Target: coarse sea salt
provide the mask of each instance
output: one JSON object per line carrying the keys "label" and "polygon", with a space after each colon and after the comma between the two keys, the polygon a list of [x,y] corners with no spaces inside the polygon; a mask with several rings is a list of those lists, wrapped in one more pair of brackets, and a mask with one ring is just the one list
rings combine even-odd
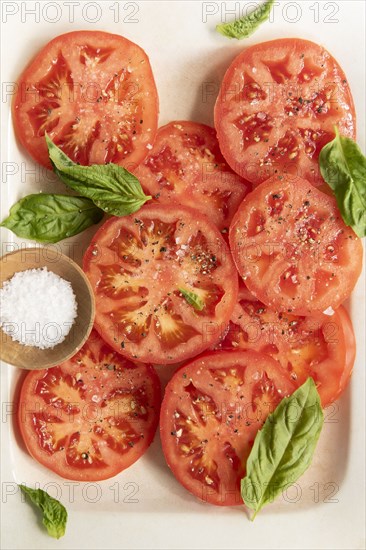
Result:
{"label": "coarse sea salt", "polygon": [[12,337],[12,341],[17,341],[23,345],[37,347],[41,349],[52,348],[63,341],[70,331],[77,314],[77,304],[71,283],[45,268],[38,268],[15,273],[12,278],[5,282],[0,290],[0,325],[3,331]]}

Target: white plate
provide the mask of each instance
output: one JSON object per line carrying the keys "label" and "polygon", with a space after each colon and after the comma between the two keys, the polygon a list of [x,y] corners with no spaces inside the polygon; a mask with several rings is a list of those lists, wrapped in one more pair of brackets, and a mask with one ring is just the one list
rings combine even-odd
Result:
{"label": "white plate", "polygon": [[[101,483],[83,485],[63,480],[42,467],[28,456],[14,428],[14,394],[21,374],[5,364],[1,369],[2,393],[2,521],[1,536],[3,549],[84,548],[253,548],[364,548],[365,379],[364,348],[365,320],[365,278],[358,283],[349,304],[357,336],[358,356],[350,386],[343,397],[326,411],[326,422],[312,466],[293,488],[264,510],[254,523],[249,522],[243,509],[223,509],[199,503],[177,483],[164,463],[158,439],[140,461],[114,479]],[[213,124],[212,112],[216,90],[228,64],[245,45],[280,37],[302,37],[323,44],[338,60],[347,74],[357,107],[359,144],[365,150],[365,13],[363,0],[276,2],[271,22],[265,24],[250,38],[243,42],[230,41],[215,32],[215,24],[238,13],[240,9],[254,2],[94,2],[73,2],[2,2],[2,82],[3,90],[1,140],[3,149],[2,204],[1,219],[7,214],[9,206],[22,196],[40,189],[61,192],[62,187],[51,174],[35,165],[15,143],[10,116],[10,103],[13,84],[26,63],[46,42],[61,33],[79,29],[98,29],[122,34],[141,45],[150,56],[159,91],[161,107],[160,124],[179,118]],[[61,497],[70,513],[66,536],[58,541],[49,538],[41,527],[33,509],[22,502],[15,485],[21,482],[46,489],[54,496]],[[79,260],[94,229],[62,246],[64,251]],[[2,230],[2,253],[20,244],[8,231]]]}

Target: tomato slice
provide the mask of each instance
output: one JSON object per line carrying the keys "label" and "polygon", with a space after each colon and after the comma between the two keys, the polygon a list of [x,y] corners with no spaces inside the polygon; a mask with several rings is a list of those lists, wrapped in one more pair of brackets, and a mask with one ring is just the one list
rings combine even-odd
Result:
{"label": "tomato slice", "polygon": [[351,321],[344,307],[340,306],[333,315],[315,314],[306,317],[292,314],[278,312],[266,306],[251,296],[245,288],[240,288],[238,302],[232,315],[231,320],[222,340],[214,349],[228,350],[233,349],[253,350],[268,354],[278,361],[286,374],[297,387],[303,384],[309,376],[314,379],[324,407],[338,398],[347,386],[352,372],[355,358],[355,338]]}
{"label": "tomato slice", "polygon": [[334,198],[321,192],[303,179],[291,176],[274,176],[254,189],[244,200],[234,217],[230,230],[230,246],[239,272],[249,289],[260,301],[276,310],[302,315],[306,315],[313,312],[323,312],[330,307],[336,309],[351,293],[361,272],[362,266],[362,245],[360,240],[351,229],[344,224]]}
{"label": "tomato slice", "polygon": [[249,190],[249,183],[243,180],[236,174],[232,172],[220,152],[215,130],[203,124],[186,121],[176,121],[168,124],[158,130],[154,146],[148,156],[135,172],[145,191],[161,203],[169,205],[173,202],[178,202],[183,205],[196,208],[198,204],[201,212],[208,216],[223,233],[227,233],[231,220],[239,205]]}
{"label": "tomato slice", "polygon": [[[95,325],[100,334],[112,347],[128,357],[159,364],[172,364],[194,356],[210,346],[218,339],[223,327],[228,323],[237,299],[238,285],[236,270],[226,243],[217,228],[204,216],[193,210],[176,205],[173,209],[168,206],[153,204],[144,206],[136,215],[108,220],[95,235],[84,257],[84,269],[93,287],[96,298],[96,316]],[[182,291],[194,294],[199,303],[197,309],[187,301]]]}
{"label": "tomato slice", "polygon": [[139,46],[120,36],[98,31],[77,31],[58,36],[43,47],[19,78],[17,91],[13,105],[13,117],[17,138],[35,160],[45,166],[51,168],[44,136],[46,131],[53,141],[73,160],[81,165],[116,163],[128,168],[141,162],[147,154],[156,134],[158,111],[158,98],[153,75],[147,55]]}
{"label": "tomato slice", "polygon": [[263,425],[269,413],[273,411],[282,399],[292,393],[295,387],[291,380],[284,374],[277,362],[267,355],[251,351],[218,351],[203,356],[180,368],[173,376],[167,386],[162,404],[160,419],[160,431],[164,455],[168,464],[178,481],[199,499],[212,504],[224,506],[243,504],[240,494],[240,480],[245,474],[245,465],[258,431]]}
{"label": "tomato slice", "polygon": [[29,453],[40,463],[64,478],[82,481],[96,481],[109,478],[127,468],[142,456],[152,442],[158,422],[160,399],[160,382],[152,366],[130,362],[110,348],[93,330],[88,340],[81,350],[70,360],[50,369],[28,372],[21,389],[18,414],[20,430]]}
{"label": "tomato slice", "polygon": [[215,108],[215,124],[222,153],[233,170],[254,184],[259,184],[277,173],[290,173],[304,178],[317,186],[323,183],[318,164],[318,156],[323,146],[334,138],[334,125],[338,126],[341,134],[354,139],[356,135],[356,117],[352,96],[344,73],[334,58],[321,46],[306,40],[287,38],[257,44],[248,48],[236,57],[225,74]]}

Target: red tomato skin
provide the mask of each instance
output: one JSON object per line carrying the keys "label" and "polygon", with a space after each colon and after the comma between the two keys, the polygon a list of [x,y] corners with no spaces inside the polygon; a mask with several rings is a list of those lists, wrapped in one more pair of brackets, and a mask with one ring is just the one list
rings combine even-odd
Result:
{"label": "red tomato skin", "polygon": [[[178,482],[198,499],[206,503],[222,507],[243,505],[240,493],[240,480],[245,474],[245,463],[258,431],[263,425],[270,410],[278,404],[283,397],[291,395],[296,388],[294,384],[288,379],[277,365],[276,361],[267,355],[253,351],[243,351],[231,350],[229,351],[207,352],[195,358],[177,370],[167,385],[162,403],[160,417],[160,434],[164,456],[168,465]],[[261,364],[265,364],[269,375],[281,389],[281,398],[277,394],[275,405],[268,397],[264,403],[264,408],[260,409],[259,421],[253,421],[253,425],[246,429],[250,431],[244,436],[246,440],[244,447],[245,456],[236,478],[235,487],[222,487],[219,492],[211,491],[209,487],[194,485],[184,469],[185,462],[175,456],[175,448],[172,442],[175,435],[172,431],[172,414],[176,407],[184,407],[185,396],[182,388],[190,383],[196,383],[195,375],[199,375],[206,370],[219,370],[228,366],[231,368],[247,362],[248,366],[255,372],[256,368],[261,369]],[[245,401],[240,403],[242,414],[242,425],[235,424],[241,432],[245,423],[244,418],[252,420],[251,414],[248,407],[254,403]],[[221,410],[225,410],[228,399],[235,400],[229,392],[224,391],[218,401]],[[214,440],[219,434],[213,433],[208,437],[208,441]],[[226,439],[225,432],[219,442],[225,443]],[[235,412],[236,420],[240,418],[240,413]],[[219,462],[218,456],[209,457]],[[239,445],[243,444],[244,434]],[[185,381],[182,387],[181,380]]]}
{"label": "red tomato skin", "polygon": [[242,283],[239,290],[239,299],[234,311],[229,325],[222,335],[222,340],[212,349],[219,350],[251,350],[267,354],[277,361],[288,378],[299,388],[309,376],[313,378],[317,386],[323,408],[327,406],[339,398],[348,385],[354,364],[356,347],[352,322],[345,308],[341,306],[331,315],[315,314],[304,317],[275,311],[259,302]]}
{"label": "red tomato skin", "polygon": [[[176,347],[173,354],[165,352],[160,353],[152,349],[142,351],[142,346],[129,342],[126,346],[121,348],[119,329],[114,325],[112,332],[106,329],[106,320],[98,312],[98,303],[96,309],[95,328],[101,336],[114,349],[123,355],[142,362],[168,365],[187,360],[209,348],[213,342],[219,339],[223,327],[227,324],[235,304],[238,292],[238,280],[237,275],[230,251],[223,237],[218,230],[207,217],[203,215],[196,210],[176,204],[172,214],[171,206],[151,203],[143,206],[136,214],[123,218],[112,217],[104,223],[94,236],[84,256],[83,263],[83,269],[94,286],[99,284],[94,275],[90,275],[90,267],[93,263],[98,262],[94,254],[99,248],[98,243],[109,237],[109,232],[113,232],[113,228],[120,223],[133,223],[136,218],[157,217],[161,214],[163,221],[181,213],[192,222],[194,220],[192,227],[198,229],[204,228],[202,232],[208,239],[209,244],[213,245],[228,275],[223,282],[227,291],[222,301],[218,306],[225,312],[219,318],[215,318],[211,324],[211,317],[204,320],[202,326],[207,328],[194,347],[185,342]],[[210,324],[205,325],[207,319]],[[118,335],[117,341],[113,338]],[[160,283],[163,288],[164,283]]]}
{"label": "red tomato skin", "polygon": [[349,314],[345,307],[342,306],[336,310],[341,319],[342,326],[346,349],[346,356],[345,367],[339,386],[339,391],[330,402],[331,402],[339,398],[348,386],[352,374],[356,356],[356,348],[357,350],[355,335],[353,328],[352,322]]}
{"label": "red tomato skin", "polygon": [[[122,460],[118,453],[110,450],[112,461],[102,468],[96,468],[86,470],[81,467],[73,467],[68,464],[60,451],[51,455],[40,447],[39,440],[34,430],[33,425],[28,419],[32,410],[32,398],[36,410],[49,414],[51,405],[47,404],[43,410],[39,400],[34,400],[35,391],[38,381],[48,372],[43,370],[29,371],[24,380],[21,387],[19,397],[17,419],[17,424],[27,450],[32,457],[43,466],[65,479],[84,482],[101,481],[115,476],[135,463],[147,450],[154,438],[158,424],[161,399],[161,390],[160,381],[152,365],[142,365],[144,372],[144,379],[149,381],[151,393],[151,401],[148,406],[152,413],[152,420],[144,436],[143,443],[137,450],[135,445]],[[88,340],[82,349],[71,359],[57,368],[63,369],[64,365],[70,374],[70,366],[76,358],[92,345],[93,349],[100,347],[108,348],[107,344],[103,342],[97,333],[93,330]],[[89,408],[93,403],[85,401],[85,414],[89,414]],[[132,364],[121,356],[120,361],[126,364]],[[75,363],[75,370],[80,370],[80,366]]]}
{"label": "red tomato skin", "polygon": [[[132,48],[135,53],[139,52],[144,59],[146,69],[145,82],[149,81],[149,103],[150,111],[145,110],[145,119],[142,124],[145,133],[141,138],[141,144],[134,151],[121,161],[115,162],[130,170],[134,169],[146,156],[150,150],[146,147],[154,141],[158,123],[159,101],[155,81],[148,57],[142,48],[122,36],[101,31],[73,31],[56,37],[43,47],[28,64],[18,79],[17,84],[17,91],[12,104],[12,115],[16,137],[21,145],[35,161],[49,169],[52,169],[45,140],[33,135],[30,124],[24,122],[24,115],[22,111],[22,107],[28,94],[32,93],[28,90],[28,86],[34,83],[33,75],[41,65],[43,60],[59,47],[69,44],[71,52],[80,41],[90,43],[97,47],[104,43],[107,47],[111,44],[118,44],[120,48],[128,50]],[[81,163],[69,153],[71,159],[82,164],[104,164],[100,145],[97,150],[93,150],[87,163],[84,159]],[[48,132],[50,138],[63,150],[63,145],[58,143],[58,133],[63,133],[63,128],[55,134],[53,129]],[[87,89],[84,93],[87,103],[94,103],[96,110],[99,103],[95,102],[94,98],[88,99],[88,93]],[[81,86],[84,82],[81,76],[81,82],[75,82]],[[134,94],[133,85],[131,85],[131,93]],[[94,84],[93,80],[90,85],[92,90]],[[65,120],[64,126],[71,120]],[[76,102],[71,100],[70,105]],[[37,100],[36,104],[41,102]]]}
{"label": "red tomato skin", "polygon": [[215,129],[197,122],[180,120],[170,122],[158,129],[154,145],[149,154],[134,173],[139,180],[146,194],[150,195],[160,203],[170,205],[174,202],[192,208],[196,208],[198,203],[200,212],[206,215],[220,230],[223,234],[227,234],[231,220],[240,203],[251,188],[251,184],[241,178],[230,169],[220,151]]}
{"label": "red tomato skin", "polygon": [[[225,74],[215,106],[215,125],[221,150],[226,160],[233,170],[256,186],[277,173],[286,172],[306,179],[317,187],[324,184],[318,165],[318,156],[321,148],[334,138],[334,124],[339,127],[341,134],[356,140],[356,114],[353,100],[346,77],[342,69],[330,53],[321,46],[310,41],[297,38],[285,38],[256,44],[245,49],[233,60]],[[261,106],[261,110],[268,118],[268,122],[261,113],[261,119],[257,121],[260,133],[265,130],[265,123],[274,124],[276,136],[262,139],[247,153],[239,153],[235,142],[241,142],[237,134],[235,140],[230,134],[234,125],[225,122],[231,105],[235,104],[247,106],[248,116],[254,113],[254,108],[257,104]],[[239,81],[244,81],[244,65],[248,70],[247,79],[257,78],[248,72],[254,68],[257,72],[256,63],[268,58],[268,71],[276,73],[277,66],[281,65],[280,58],[286,58],[287,63],[295,63],[295,59],[305,56],[310,66],[314,62],[314,76],[309,68],[310,82],[316,92],[316,96],[311,96],[312,89],[304,79],[290,74],[277,82],[276,77],[268,76],[259,91],[266,96],[263,102],[255,100],[248,101],[251,82],[242,86]],[[324,89],[330,93],[330,106],[321,110],[323,105],[322,90],[319,91],[318,70],[327,76]],[[303,111],[303,121],[309,120],[308,132],[300,135],[297,121],[298,115],[297,111]],[[287,116],[287,98],[292,101],[294,96],[300,100],[292,112],[292,117]],[[292,158],[291,153],[295,154],[296,150],[292,148],[291,141],[293,137],[300,145],[301,154]],[[289,131],[289,143],[281,145],[281,140],[287,127]],[[275,57],[278,52],[279,58],[270,69],[269,57]],[[314,141],[311,136],[312,128],[320,133]],[[311,149],[310,156],[304,153],[306,147]],[[315,116],[317,123],[312,125],[311,121]],[[316,110],[318,95],[320,103]],[[308,94],[311,99],[308,104]]]}
{"label": "red tomato skin", "polygon": [[[293,176],[283,175],[270,178],[256,187],[243,201],[233,219],[229,232],[230,248],[240,276],[252,294],[260,301],[275,310],[302,315],[314,313],[322,313],[329,307],[336,309],[349,297],[362,271],[363,249],[361,241],[350,227],[346,226],[339,211],[335,198],[325,194],[315,188],[306,180]],[[292,268],[296,269],[297,280],[293,284],[293,296],[284,292],[281,286]],[[271,198],[277,200],[277,191],[285,197],[279,212],[270,205]],[[253,213],[260,216],[258,226],[250,225],[254,219]],[[260,261],[268,256],[270,262],[262,269]],[[328,283],[324,282],[323,271],[328,278],[328,270],[331,278]],[[335,275],[342,280],[333,286],[333,279]],[[275,267],[277,271],[275,276],[268,280]],[[330,245],[335,252],[335,260],[332,256]],[[311,235],[307,231],[315,231]],[[292,278],[286,280],[290,284]],[[315,235],[318,240],[312,239]]]}

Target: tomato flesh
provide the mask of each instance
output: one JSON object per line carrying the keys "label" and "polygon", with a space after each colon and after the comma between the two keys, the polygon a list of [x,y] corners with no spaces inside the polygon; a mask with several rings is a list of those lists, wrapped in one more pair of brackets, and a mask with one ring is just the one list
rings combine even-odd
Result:
{"label": "tomato flesh", "polygon": [[234,349],[253,350],[268,354],[278,361],[286,374],[296,386],[302,385],[309,376],[315,380],[323,408],[338,398],[347,386],[353,367],[355,356],[355,339],[351,321],[345,309],[341,306],[330,316],[322,314],[302,316],[274,311],[248,294],[248,290],[240,288],[239,298],[228,327],[220,343],[216,345],[215,349],[227,350]]}
{"label": "tomato flesh", "polygon": [[251,351],[218,351],[197,358],[177,371],[167,386],[161,409],[160,428],[163,450],[168,465],[179,482],[194,495],[207,503],[224,506],[238,505],[243,503],[240,494],[240,481],[245,474],[245,465],[258,431],[263,425],[269,413],[273,412],[283,397],[290,395],[295,389],[294,384],[284,374],[276,361],[267,355]]}
{"label": "tomato flesh", "polygon": [[44,136],[47,131],[52,140],[75,162],[84,165],[113,162],[128,167],[135,166],[146,156],[155,137],[157,127],[158,101],[157,92],[148,58],[141,48],[123,37],[103,32],[89,31],[76,31],[59,36],[50,42],[41,50],[19,78],[17,91],[13,105],[13,116],[16,134],[19,140],[35,160],[46,167],[51,168]]}
{"label": "tomato flesh", "polygon": [[[193,210],[176,205],[174,210],[167,206],[150,204],[145,206],[135,215],[121,218],[112,218],[106,222],[94,237],[84,257],[84,269],[93,287],[96,298],[96,316],[95,325],[100,334],[112,347],[128,357],[159,364],[172,364],[193,356],[207,348],[218,339],[222,328],[228,323],[237,298],[238,286],[237,274],[226,243],[217,228],[205,217]],[[203,304],[199,310],[188,302],[181,290],[193,293]]]}
{"label": "tomato flesh", "polygon": [[146,192],[151,195],[162,204],[170,204],[176,202],[189,207],[197,207],[215,223],[223,233],[227,233],[232,218],[239,205],[249,190],[249,183],[242,179],[230,169],[220,152],[215,130],[203,124],[186,121],[176,121],[168,124],[158,130],[154,146],[145,160],[137,169],[135,173]]}
{"label": "tomato flesh", "polygon": [[28,450],[35,459],[64,478],[83,481],[95,481],[110,478],[128,467],[142,456],[152,442],[158,422],[160,395],[159,379],[151,366],[131,362],[114,351],[93,330],[87,342],[72,359],[48,370],[29,372],[23,383],[20,395],[18,415],[20,430]]}
{"label": "tomato flesh", "polygon": [[356,117],[352,96],[344,73],[334,58],[322,47],[307,40],[286,38],[257,44],[246,49],[236,57],[225,74],[215,108],[215,124],[222,153],[233,170],[256,185],[277,173],[287,173],[303,177],[317,187],[323,183],[318,164],[319,153],[323,146],[334,138],[334,126],[337,125],[341,134],[354,139],[356,134]]}
{"label": "tomato flesh", "polygon": [[319,191],[304,179],[286,175],[273,177],[255,188],[244,200],[234,217],[230,230],[230,246],[238,271],[250,291],[262,302],[273,309],[301,315],[306,315],[313,312],[323,312],[330,307],[336,309],[351,293],[361,272],[362,266],[362,243],[353,230],[344,224],[334,198]]}

